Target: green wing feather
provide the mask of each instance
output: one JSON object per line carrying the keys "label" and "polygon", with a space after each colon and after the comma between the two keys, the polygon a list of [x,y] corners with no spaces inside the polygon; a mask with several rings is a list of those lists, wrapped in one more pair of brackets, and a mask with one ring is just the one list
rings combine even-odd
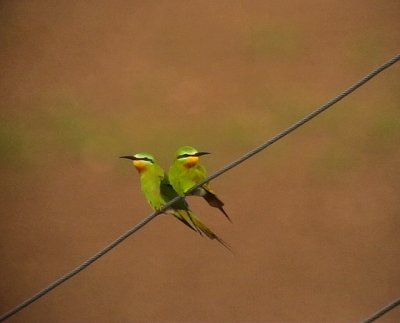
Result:
{"label": "green wing feather", "polygon": [[[201,233],[196,226],[193,221],[192,217],[192,213],[189,209],[187,202],[183,198],[174,203],[171,207],[170,211],[175,217],[186,225],[193,230],[197,232]],[[167,202],[178,196],[177,193],[169,182],[168,177],[165,175],[160,184],[160,190],[161,194],[165,200]]]}
{"label": "green wing feather", "polygon": [[[196,215],[190,210],[188,205],[184,198],[172,204],[173,212],[174,216],[178,218],[182,222],[188,226],[192,229],[198,232],[207,236],[208,238],[217,240],[219,242],[224,246],[230,250],[230,246],[220,238],[210,229],[206,225],[202,223]],[[167,177],[165,176],[161,183],[161,193],[164,197],[167,202],[179,195],[177,193],[169,182]]]}
{"label": "green wing feather", "polygon": [[[176,160],[170,168],[169,173],[170,181],[174,189],[181,195],[182,195],[187,191],[198,183],[203,180],[207,177],[207,172],[205,168],[201,165],[197,165],[194,167],[187,169],[183,164]],[[217,208],[221,211],[230,222],[232,222],[229,216],[223,208],[224,204],[211,189],[209,184],[207,183],[201,187],[194,191],[191,195],[200,196],[204,198],[210,206]]]}

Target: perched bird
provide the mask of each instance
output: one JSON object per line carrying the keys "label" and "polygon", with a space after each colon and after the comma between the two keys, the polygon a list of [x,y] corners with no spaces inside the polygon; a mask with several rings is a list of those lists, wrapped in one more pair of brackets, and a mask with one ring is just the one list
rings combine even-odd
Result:
{"label": "perched bird", "polygon": [[[176,153],[176,158],[169,170],[168,176],[170,183],[178,194],[183,195],[194,186],[207,177],[207,171],[199,162],[199,156],[210,154],[207,152],[199,152],[194,148],[189,146],[185,146],[178,149]],[[201,196],[207,201],[210,206],[218,208],[226,217],[231,222],[230,218],[223,208],[224,204],[215,194],[211,189],[209,183],[205,183],[200,187],[190,194],[192,195]]]}
{"label": "perched bird", "polygon": [[[130,159],[140,175],[141,189],[143,192],[147,201],[154,210],[158,210],[164,206],[169,201],[178,196],[178,195],[169,182],[168,178],[165,174],[163,169],[156,163],[154,157],[148,153],[138,153],[133,156],[121,156],[120,158]],[[229,249],[230,249],[228,245],[205,225],[198,218],[189,208],[187,202],[183,199],[181,199],[168,208],[164,213],[171,214],[191,229],[197,232],[201,235],[205,234],[208,238],[216,240]]]}

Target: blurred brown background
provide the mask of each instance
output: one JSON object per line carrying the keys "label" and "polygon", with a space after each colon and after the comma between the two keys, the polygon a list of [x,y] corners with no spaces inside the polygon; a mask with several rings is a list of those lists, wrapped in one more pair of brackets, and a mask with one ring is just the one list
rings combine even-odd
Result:
{"label": "blurred brown background", "polygon": [[[178,146],[190,145],[213,153],[202,160],[211,173],[256,146],[332,97],[398,52],[400,36],[399,1],[1,1],[0,6],[0,82],[1,252],[0,309],[3,313],[88,258],[151,212],[140,191],[136,169],[117,156],[145,151],[155,154],[163,167],[168,167]],[[233,255],[213,241],[202,239],[171,217],[161,216],[92,266],[12,318],[9,322],[358,322],[400,295],[400,238],[399,234],[400,154],[399,63],[318,118],[254,158],[212,182],[234,222],[230,225],[219,212],[197,199],[188,199],[196,213],[234,248]],[[399,308],[379,322],[400,322]]]}

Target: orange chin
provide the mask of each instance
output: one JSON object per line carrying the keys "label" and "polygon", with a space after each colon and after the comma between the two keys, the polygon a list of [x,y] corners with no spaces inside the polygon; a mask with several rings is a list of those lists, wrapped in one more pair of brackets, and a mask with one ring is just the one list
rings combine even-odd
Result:
{"label": "orange chin", "polygon": [[198,163],[199,157],[195,156],[191,156],[187,158],[186,161],[184,165],[186,168],[190,168],[194,166]]}
{"label": "orange chin", "polygon": [[146,170],[147,167],[146,166],[144,162],[140,160],[135,160],[134,159],[133,164],[138,171],[140,173]]}

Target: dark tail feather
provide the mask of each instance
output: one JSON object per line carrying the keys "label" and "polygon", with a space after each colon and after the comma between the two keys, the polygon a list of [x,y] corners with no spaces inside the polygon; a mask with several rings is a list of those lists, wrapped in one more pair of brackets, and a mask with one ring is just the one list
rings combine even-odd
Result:
{"label": "dark tail feather", "polygon": [[203,196],[203,198],[207,201],[210,206],[217,208],[221,211],[230,222],[232,222],[231,218],[229,216],[225,211],[223,208],[224,204],[215,194],[206,189],[204,189],[206,193]]}
{"label": "dark tail feather", "polygon": [[216,240],[220,243],[226,248],[230,251],[232,252],[232,250],[230,246],[223,240],[219,237],[210,229],[205,225],[198,219],[193,217],[194,223],[199,229],[202,232],[209,238],[213,240],[215,239]]}
{"label": "dark tail feather", "polygon": [[186,210],[173,210],[175,211],[171,212],[176,218],[192,230],[198,233],[202,236],[203,234],[202,232],[195,223],[195,219],[193,219],[193,218],[190,211]]}
{"label": "dark tail feather", "polygon": [[186,222],[185,220],[178,217],[175,217],[189,228],[192,230],[201,234],[201,232],[198,232],[200,231],[194,229],[191,225]]}

